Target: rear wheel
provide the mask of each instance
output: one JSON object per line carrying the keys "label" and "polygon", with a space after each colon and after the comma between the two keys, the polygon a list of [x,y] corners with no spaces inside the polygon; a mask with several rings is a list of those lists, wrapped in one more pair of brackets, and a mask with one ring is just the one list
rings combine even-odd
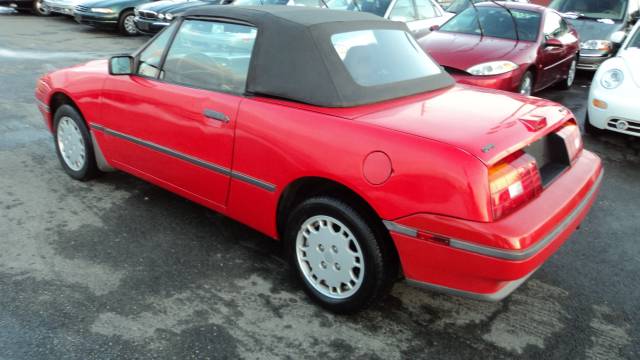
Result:
{"label": "rear wheel", "polygon": [[353,207],[340,200],[328,197],[317,197],[305,201],[295,208],[289,217],[285,233],[285,241],[290,263],[297,277],[304,286],[305,292],[315,301],[325,308],[338,313],[351,313],[366,308],[386,294],[393,284],[397,271],[397,264],[394,260],[393,251],[388,251],[388,245],[385,239],[377,235],[369,220]]}
{"label": "rear wheel", "polygon": [[34,0],[33,3],[32,7],[32,11],[35,15],[40,16],[49,16],[50,12],[48,8],[44,5],[43,0]]}
{"label": "rear wheel", "polygon": [[574,83],[577,71],[577,58],[574,58],[570,66],[565,79],[559,84],[559,88],[563,90],[567,90],[570,89],[573,84]]}
{"label": "rear wheel", "polygon": [[119,20],[118,27],[119,32],[124,35],[131,36],[137,35],[138,31],[135,25],[134,18],[135,16],[133,10],[127,10],[122,13]]}
{"label": "rear wheel", "polygon": [[531,71],[527,71],[523,76],[519,86],[518,91],[521,94],[526,95],[528,96],[532,94],[534,82],[533,77],[533,75]]}

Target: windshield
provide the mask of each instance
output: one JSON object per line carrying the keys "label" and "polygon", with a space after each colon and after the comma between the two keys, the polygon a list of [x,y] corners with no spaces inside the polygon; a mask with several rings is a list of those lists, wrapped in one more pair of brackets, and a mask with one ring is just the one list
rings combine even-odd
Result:
{"label": "windshield", "polygon": [[[541,14],[536,12],[523,10],[510,9],[513,19],[508,10],[501,7],[487,6],[478,6],[477,11],[472,7],[468,8],[453,18],[448,22],[442,26],[441,31],[476,35],[480,35],[513,40],[532,41],[537,40],[541,19]],[[514,18],[517,25],[517,38],[514,22]]]}
{"label": "windshield", "polygon": [[327,0],[326,2],[329,9],[341,10],[360,11],[372,13],[381,17],[384,17],[391,0]]}
{"label": "windshield", "polygon": [[597,19],[623,20],[625,16],[628,2],[627,0],[555,0],[548,6],[562,13],[575,13],[582,17]]}
{"label": "windshield", "polygon": [[398,30],[380,30],[365,30],[334,34],[330,39],[335,50],[353,79],[359,86],[376,86],[417,79],[442,73],[441,67],[425,54],[411,35],[404,31]]}

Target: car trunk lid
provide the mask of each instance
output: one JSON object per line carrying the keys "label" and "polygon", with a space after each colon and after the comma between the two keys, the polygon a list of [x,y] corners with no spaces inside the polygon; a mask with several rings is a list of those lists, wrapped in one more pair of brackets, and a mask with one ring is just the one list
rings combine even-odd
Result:
{"label": "car trunk lid", "polygon": [[553,102],[537,98],[461,85],[457,85],[446,90],[426,94],[415,101],[404,103],[359,116],[356,120],[365,122],[398,131],[451,144],[475,156],[489,166],[493,165],[508,155],[531,144],[549,133],[563,122],[570,113],[567,109]]}

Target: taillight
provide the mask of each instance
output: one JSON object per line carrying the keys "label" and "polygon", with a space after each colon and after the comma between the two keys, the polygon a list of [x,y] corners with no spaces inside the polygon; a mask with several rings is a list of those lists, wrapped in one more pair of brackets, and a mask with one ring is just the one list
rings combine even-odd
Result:
{"label": "taillight", "polygon": [[573,161],[578,155],[583,148],[583,144],[581,135],[580,130],[577,124],[573,120],[565,123],[561,129],[556,132],[564,141],[569,157],[569,159]]}
{"label": "taillight", "polygon": [[491,202],[494,220],[502,218],[536,197],[541,193],[543,188],[541,179],[536,161],[532,156],[523,152],[517,152],[489,169],[489,180],[491,196]]}

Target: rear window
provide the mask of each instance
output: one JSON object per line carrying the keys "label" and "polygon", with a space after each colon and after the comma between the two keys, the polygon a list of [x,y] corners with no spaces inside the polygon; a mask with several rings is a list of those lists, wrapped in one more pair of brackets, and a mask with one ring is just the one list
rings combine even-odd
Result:
{"label": "rear window", "polygon": [[365,30],[334,34],[331,39],[334,48],[354,81],[361,86],[371,86],[384,85],[408,80],[412,80],[442,73],[440,66],[424,53],[411,35],[404,31],[398,30],[381,30]]}
{"label": "rear window", "polygon": [[519,40],[528,41],[536,41],[540,27],[541,18],[541,14],[537,12],[513,9],[507,10],[501,7],[485,6],[477,6],[476,8],[470,7],[460,13],[442,26],[441,31],[479,35],[515,40],[516,38],[516,25]]}

